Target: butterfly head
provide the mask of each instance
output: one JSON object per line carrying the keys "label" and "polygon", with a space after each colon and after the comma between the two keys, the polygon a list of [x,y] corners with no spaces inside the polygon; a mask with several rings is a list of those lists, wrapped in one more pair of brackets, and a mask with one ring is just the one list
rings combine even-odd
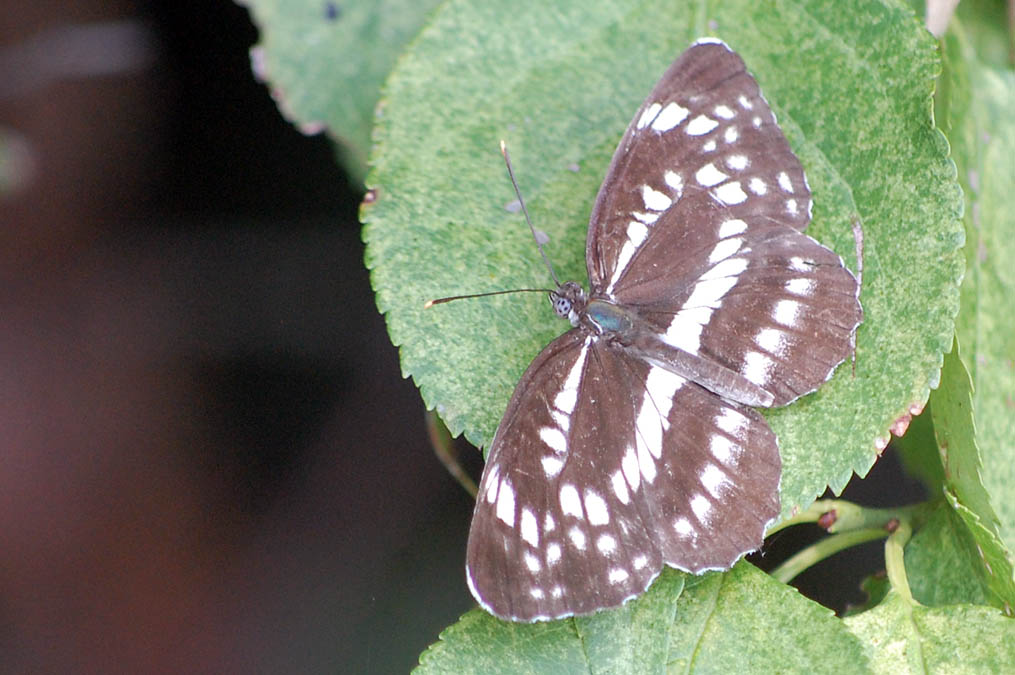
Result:
{"label": "butterfly head", "polygon": [[577,326],[587,301],[585,293],[581,286],[574,281],[564,282],[558,289],[549,292],[549,297],[555,313],[562,318],[567,318],[573,326]]}

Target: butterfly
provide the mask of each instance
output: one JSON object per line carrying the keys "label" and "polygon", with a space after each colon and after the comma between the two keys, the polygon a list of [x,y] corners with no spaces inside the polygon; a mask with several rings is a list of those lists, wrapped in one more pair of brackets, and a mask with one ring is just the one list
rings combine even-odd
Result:
{"label": "butterfly", "polygon": [[677,58],[642,104],[619,143],[592,210],[586,244],[589,294],[573,281],[561,284],[549,294],[554,311],[573,326],[543,349],[520,379],[493,439],[480,483],[467,548],[467,582],[479,605],[500,618],[525,622],[556,619],[616,607],[645,591],[666,565],[692,573],[728,569],[742,556],[761,547],[766,528],[779,515],[780,456],[776,436],[756,407],[783,406],[817,389],[852,352],[854,334],[862,319],[858,282],[838,255],[803,233],[811,217],[811,194],[804,172],[743,60],[722,41],[702,38]]}

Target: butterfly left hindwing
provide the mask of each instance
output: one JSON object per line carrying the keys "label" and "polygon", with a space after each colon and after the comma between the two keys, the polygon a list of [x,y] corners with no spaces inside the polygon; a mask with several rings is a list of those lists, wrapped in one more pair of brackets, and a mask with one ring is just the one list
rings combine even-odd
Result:
{"label": "butterfly left hindwing", "polygon": [[[554,341],[526,371],[495,438],[479,490],[468,547],[467,572],[471,590],[485,608],[500,617],[522,621],[553,619],[618,605],[644,591],[665,564],[693,572],[727,568],[746,551],[759,547],[765,525],[778,514],[779,455],[774,436],[757,411],[721,399],[694,383],[633,357],[617,346],[573,330]],[[751,476],[749,490],[738,477]]]}

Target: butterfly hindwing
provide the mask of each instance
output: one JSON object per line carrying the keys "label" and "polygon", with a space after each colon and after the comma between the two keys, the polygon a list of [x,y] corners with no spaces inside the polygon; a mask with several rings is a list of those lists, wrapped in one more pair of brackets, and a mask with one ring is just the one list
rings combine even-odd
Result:
{"label": "butterfly hindwing", "polygon": [[618,605],[645,590],[665,563],[692,572],[727,568],[742,555],[760,546],[765,526],[777,515],[780,460],[774,435],[756,411],[726,401],[669,371],[650,365],[605,340],[573,330],[556,340],[532,363],[518,387],[491,448],[479,491],[468,547],[468,578],[474,594],[487,609],[501,617],[524,621],[558,618]]}

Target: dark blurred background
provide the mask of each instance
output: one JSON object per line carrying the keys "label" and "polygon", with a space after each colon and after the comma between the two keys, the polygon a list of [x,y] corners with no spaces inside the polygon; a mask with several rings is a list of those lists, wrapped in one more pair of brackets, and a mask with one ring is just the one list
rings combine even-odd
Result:
{"label": "dark blurred background", "polygon": [[[325,136],[303,137],[280,117],[265,88],[251,77],[248,50],[258,39],[245,9],[228,2],[15,2],[0,13],[0,495],[0,670],[13,672],[406,672],[441,629],[473,605],[464,583],[464,550],[471,500],[443,469],[430,449],[417,389],[401,377],[396,354],[373,303],[356,216],[361,193],[344,175]],[[840,556],[839,567],[803,580],[806,592],[836,608],[861,598],[853,580],[881,565],[879,545]],[[892,492],[869,486],[873,502],[903,502],[897,483]],[[785,555],[772,552],[761,563],[772,564]]]}
{"label": "dark blurred background", "polygon": [[5,672],[405,672],[440,630],[472,605],[462,574],[471,502],[430,451],[418,391],[404,379],[370,292],[357,219],[360,190],[345,179],[326,137],[303,137],[281,118],[267,92],[251,75],[248,51],[258,38],[245,9],[228,2],[6,2],[0,16],[0,130],[9,172],[0,201],[0,667]]}

